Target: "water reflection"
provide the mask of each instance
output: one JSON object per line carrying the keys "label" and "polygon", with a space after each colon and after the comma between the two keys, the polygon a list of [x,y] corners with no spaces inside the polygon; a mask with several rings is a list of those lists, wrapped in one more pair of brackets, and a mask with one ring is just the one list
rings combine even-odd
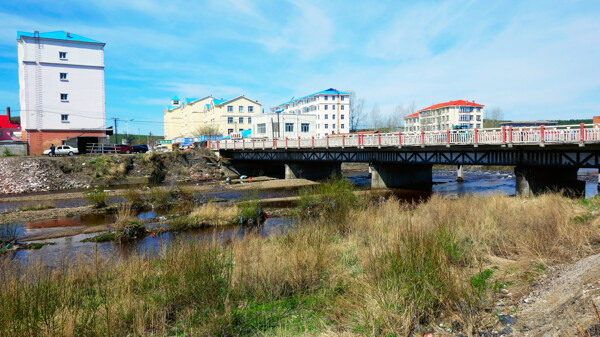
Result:
{"label": "water reflection", "polygon": [[236,226],[220,228],[206,228],[178,233],[169,232],[158,234],[153,237],[149,235],[137,241],[121,244],[113,242],[104,242],[98,243],[81,241],[98,234],[83,234],[67,237],[45,240],[56,244],[44,246],[37,250],[20,250],[4,254],[3,258],[11,258],[24,263],[39,261],[46,266],[52,266],[63,260],[72,261],[77,258],[89,261],[97,253],[105,257],[125,258],[133,254],[155,255],[164,247],[176,240],[189,241],[199,241],[210,239],[214,237],[221,242],[226,242],[236,238],[242,238],[250,233],[267,237],[284,233],[297,222],[296,218],[269,218],[262,224],[258,226]]}

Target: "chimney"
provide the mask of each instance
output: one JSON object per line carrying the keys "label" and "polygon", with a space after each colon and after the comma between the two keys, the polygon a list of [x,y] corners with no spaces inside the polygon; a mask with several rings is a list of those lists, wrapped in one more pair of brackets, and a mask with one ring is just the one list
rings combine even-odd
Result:
{"label": "chimney", "polygon": [[10,107],[7,106],[6,109],[7,114],[8,118],[8,122],[10,123],[11,118]]}
{"label": "chimney", "polygon": [[70,32],[67,32],[66,34],[67,38],[68,38],[72,37],[70,36]]}

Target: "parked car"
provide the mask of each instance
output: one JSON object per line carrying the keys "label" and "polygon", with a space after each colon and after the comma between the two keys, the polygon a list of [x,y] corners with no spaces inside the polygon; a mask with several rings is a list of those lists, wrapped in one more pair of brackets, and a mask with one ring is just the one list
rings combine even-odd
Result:
{"label": "parked car", "polygon": [[155,147],[154,151],[157,152],[173,152],[172,145],[168,144],[167,145],[163,144]]}
{"label": "parked car", "polygon": [[[60,145],[55,148],[55,155],[67,155],[72,156],[75,154],[79,154],[79,150],[76,148],[72,147],[68,145]],[[53,156],[51,150],[45,150],[43,153],[44,155]]]}
{"label": "parked car", "polygon": [[134,145],[132,146],[134,154],[135,153],[145,153],[149,151],[149,149],[147,145],[145,144],[137,144],[139,145]]}
{"label": "parked car", "polygon": [[116,144],[115,146],[117,154],[118,153],[125,154],[129,154],[133,152],[133,147],[128,145],[120,144]]}

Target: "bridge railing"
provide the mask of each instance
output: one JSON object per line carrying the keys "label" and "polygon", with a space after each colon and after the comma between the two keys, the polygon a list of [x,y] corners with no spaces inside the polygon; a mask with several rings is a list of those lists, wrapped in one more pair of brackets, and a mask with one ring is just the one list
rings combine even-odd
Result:
{"label": "bridge railing", "polygon": [[594,142],[600,142],[600,125],[588,124],[578,125],[525,127],[510,127],[479,129],[434,131],[420,131],[367,134],[333,135],[322,137],[291,137],[210,141],[208,146],[213,149],[264,149],[309,148],[356,148],[418,146],[467,145],[506,145],[515,144],[519,145],[528,144],[534,145],[553,144],[582,144]]}

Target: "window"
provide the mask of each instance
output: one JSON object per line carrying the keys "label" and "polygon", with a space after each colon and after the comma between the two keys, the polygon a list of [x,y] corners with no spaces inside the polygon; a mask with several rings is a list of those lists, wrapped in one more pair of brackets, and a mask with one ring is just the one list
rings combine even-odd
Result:
{"label": "window", "polygon": [[344,101],[344,96],[341,96],[341,101]]}
{"label": "window", "polygon": [[470,120],[473,120],[473,117],[475,116],[471,115],[470,116]]}
{"label": "window", "polygon": [[324,119],[328,119],[328,114],[325,114],[324,117]]}
{"label": "window", "polygon": [[64,93],[61,93],[60,96],[61,101],[67,101],[68,99],[68,94]]}
{"label": "window", "polygon": [[342,125],[341,123],[340,128],[343,129],[345,128],[343,123]]}
{"label": "window", "polygon": [[238,112],[243,112],[243,106],[238,106]]}
{"label": "window", "polygon": [[328,124],[324,124],[324,128],[327,129],[328,129]]}
{"label": "window", "polygon": [[244,119],[243,117],[239,117],[239,123],[243,123]]}
{"label": "window", "polygon": [[332,124],[332,129],[335,129],[335,124]]}
{"label": "window", "polygon": [[309,123],[301,123],[301,132],[309,132]]}
{"label": "window", "polygon": [[248,112],[253,112],[253,106],[248,106]]}
{"label": "window", "polygon": [[227,112],[233,112],[233,106],[227,106]]}
{"label": "window", "polygon": [[476,118],[477,121],[481,121],[481,115],[477,115]]}
{"label": "window", "polygon": [[65,81],[67,80],[67,73],[60,73],[60,80]]}
{"label": "window", "polygon": [[332,114],[332,119],[336,120],[335,119],[335,114]]}
{"label": "window", "polygon": [[325,105],[324,108],[326,110],[328,110],[328,105]]}
{"label": "window", "polygon": [[233,117],[228,117],[227,120],[228,124],[233,124]]}
{"label": "window", "polygon": [[344,105],[341,105],[341,110],[344,110]]}
{"label": "window", "polygon": [[228,135],[234,132],[234,129],[228,129]]}
{"label": "window", "polygon": [[344,120],[344,116],[342,113],[340,116],[341,121],[342,120]]}
{"label": "window", "polygon": [[288,132],[293,132],[293,125],[295,124],[291,123],[285,123],[285,131]]}
{"label": "window", "polygon": [[260,123],[262,124],[257,124],[257,133],[266,133],[266,123]]}
{"label": "window", "polygon": [[248,124],[249,124],[253,123],[251,121],[251,117],[248,117]]}
{"label": "window", "polygon": [[242,128],[240,128],[239,131],[241,133],[245,130]]}
{"label": "window", "polygon": [[67,52],[60,52],[59,50],[59,59],[64,60],[66,60],[67,56]]}
{"label": "window", "polygon": [[64,122],[68,122],[68,116],[70,115],[66,114],[62,114],[61,117],[61,121]]}
{"label": "window", "polygon": [[481,127],[480,124],[477,124],[476,127],[479,128]]}
{"label": "window", "polygon": [[328,96],[326,94],[324,97],[325,100],[328,100]]}

